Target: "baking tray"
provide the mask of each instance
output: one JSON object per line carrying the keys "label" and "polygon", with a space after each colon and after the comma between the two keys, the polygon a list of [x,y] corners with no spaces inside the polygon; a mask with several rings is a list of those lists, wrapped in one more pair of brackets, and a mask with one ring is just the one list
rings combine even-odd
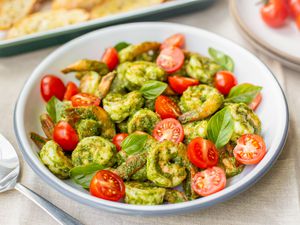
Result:
{"label": "baking tray", "polygon": [[92,20],[78,24],[68,26],[44,32],[33,34],[10,40],[0,40],[0,57],[9,56],[46,47],[63,43],[92,30],[116,24],[138,21],[142,21],[159,20],[164,18],[198,10],[206,8],[216,0],[174,0],[172,1],[163,3],[145,8],[110,16]]}

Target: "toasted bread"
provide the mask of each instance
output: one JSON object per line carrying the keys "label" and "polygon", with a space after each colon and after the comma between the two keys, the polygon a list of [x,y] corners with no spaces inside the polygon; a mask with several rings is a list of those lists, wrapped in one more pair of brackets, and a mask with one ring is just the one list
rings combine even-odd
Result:
{"label": "toasted bread", "polygon": [[78,9],[73,10],[55,10],[35,13],[26,17],[20,21],[16,24],[9,30],[6,38],[9,39],[18,37],[38,32],[48,31],[49,30],[85,21],[89,19],[89,15],[86,11]]}
{"label": "toasted bread", "polygon": [[39,0],[0,0],[0,30],[5,30],[9,29],[12,25],[20,20],[29,14],[37,9],[39,5]]}
{"label": "toasted bread", "polygon": [[100,4],[91,10],[91,18],[97,18],[101,17],[115,14],[128,11],[153,5],[158,4],[164,2],[164,0],[125,0],[127,1],[121,0],[106,0],[101,4]]}
{"label": "toasted bread", "polygon": [[69,9],[82,8],[80,9],[90,10],[97,5],[98,5],[104,2],[106,0],[53,0],[52,7],[52,9]]}

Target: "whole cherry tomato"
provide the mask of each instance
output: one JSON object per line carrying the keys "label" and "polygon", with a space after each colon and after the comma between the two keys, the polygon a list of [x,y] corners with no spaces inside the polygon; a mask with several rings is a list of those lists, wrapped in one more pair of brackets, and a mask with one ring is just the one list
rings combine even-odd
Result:
{"label": "whole cherry tomato", "polygon": [[231,72],[227,71],[220,71],[219,73],[218,71],[214,78],[214,84],[215,86],[219,91],[221,93],[224,95],[228,95],[232,87],[236,86],[237,85],[237,81],[235,77]]}
{"label": "whole cherry tomato", "polygon": [[265,23],[271,27],[275,27],[274,28],[283,26],[288,16],[288,9],[284,0],[270,0],[261,8],[260,12],[263,19]]}
{"label": "whole cherry tomato", "polygon": [[64,84],[61,79],[53,75],[47,75],[43,77],[40,84],[40,88],[41,94],[44,100],[47,102],[54,96],[60,100],[63,100],[65,92],[66,89]]}
{"label": "whole cherry tomato", "polygon": [[112,141],[115,145],[118,151],[122,150],[121,149],[121,145],[122,141],[129,135],[126,133],[118,133],[120,134],[116,134],[113,139]]}
{"label": "whole cherry tomato", "polygon": [[119,62],[118,53],[116,49],[114,48],[107,48],[104,53],[102,57],[102,61],[107,64],[107,65],[110,70],[114,70],[118,64]]}
{"label": "whole cherry tomato", "polygon": [[54,128],[53,137],[54,141],[58,143],[63,149],[67,151],[71,151],[75,149],[79,140],[78,136],[76,132],[73,128],[68,122],[64,121],[59,121]]}

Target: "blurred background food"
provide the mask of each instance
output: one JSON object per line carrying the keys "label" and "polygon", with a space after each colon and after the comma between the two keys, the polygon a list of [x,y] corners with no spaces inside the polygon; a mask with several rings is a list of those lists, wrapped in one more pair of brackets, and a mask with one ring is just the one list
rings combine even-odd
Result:
{"label": "blurred background food", "polygon": [[167,0],[90,0],[0,0],[0,30],[7,31],[4,39],[10,39],[20,37],[25,35],[49,30],[81,22],[106,16],[129,11],[147,7],[165,2]]}

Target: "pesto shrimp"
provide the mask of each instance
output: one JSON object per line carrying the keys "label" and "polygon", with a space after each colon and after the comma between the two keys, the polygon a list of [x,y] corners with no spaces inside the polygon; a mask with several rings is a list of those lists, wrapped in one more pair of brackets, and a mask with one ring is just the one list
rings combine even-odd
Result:
{"label": "pesto shrimp", "polygon": [[[78,61],[68,66],[62,70],[63,73],[78,72],[83,75],[85,75],[84,72],[93,71],[97,72],[100,75],[106,75],[109,71],[108,67],[107,66],[104,62],[102,62],[95,60],[85,59],[83,59]],[[81,77],[79,76],[78,76],[79,78]]]}
{"label": "pesto shrimp", "polygon": [[185,142],[187,144],[193,139],[197,137],[207,138],[207,129],[208,121],[206,120],[201,120],[203,121],[198,121],[187,123],[183,125],[184,130]]}
{"label": "pesto shrimp", "polygon": [[145,42],[138,44],[134,45],[130,45],[119,52],[119,58],[121,63],[128,61],[132,61],[138,56],[144,53],[146,53],[152,50],[155,51],[159,49],[160,47],[160,43],[156,42]]}
{"label": "pesto shrimp", "polygon": [[177,203],[184,202],[188,201],[188,199],[186,195],[182,192],[174,189],[166,189],[165,195],[164,196],[164,200],[168,203]]}
{"label": "pesto shrimp", "polygon": [[129,118],[127,126],[128,129],[128,133],[132,133],[136,131],[144,131],[147,133],[151,134],[156,124],[160,121],[160,117],[154,112],[148,109],[142,109],[136,112]]}
{"label": "pesto shrimp", "polygon": [[179,106],[183,114],[179,116],[179,120],[184,123],[201,120],[206,118],[210,116],[215,112],[222,106],[224,98],[222,94],[219,93],[217,89],[214,88],[207,85],[199,85],[197,86],[192,86],[187,89],[183,94],[180,99]]}
{"label": "pesto shrimp", "polygon": [[115,157],[117,152],[116,149],[115,145],[111,143],[111,142],[104,138],[96,136],[92,136],[94,137],[87,137],[81,140],[78,144],[74,151],[72,153],[72,162],[74,166],[82,166],[87,165],[91,163],[95,163],[108,167],[112,166],[115,162],[116,158]]}
{"label": "pesto shrimp", "polygon": [[80,140],[81,140],[86,137],[95,136],[99,136],[101,133],[100,126],[100,122],[99,124],[96,120],[90,119],[82,119],[84,120],[80,120],[76,125],[76,130]]}
{"label": "pesto shrimp", "polygon": [[147,178],[158,186],[163,187],[173,187],[177,186],[182,183],[182,182],[186,177],[186,161],[187,163],[186,154],[186,148],[184,144],[180,143],[176,144],[170,141],[165,141],[156,144],[149,150],[147,160]]}
{"label": "pesto shrimp", "polygon": [[186,178],[183,182],[183,189],[185,194],[188,198],[188,199],[192,200],[197,198],[200,196],[193,190],[192,186],[192,182],[193,178],[198,171],[198,168],[192,164],[190,162],[187,167],[187,174]]}
{"label": "pesto shrimp", "polygon": [[97,94],[98,88],[101,78],[101,77],[98,73],[93,71],[88,71],[80,80],[80,84],[79,88],[82,93],[88,93],[96,96]]}
{"label": "pesto shrimp", "polygon": [[144,100],[141,93],[138,91],[134,91],[124,95],[123,95],[119,93],[109,93],[103,100],[103,106],[106,111],[114,122],[119,123],[125,120],[128,116],[132,115],[135,111],[139,110],[144,104]]}
{"label": "pesto shrimp", "polygon": [[66,156],[65,156],[63,151],[61,147],[55,142],[52,140],[46,142],[39,153],[40,158],[43,164],[45,164],[52,173],[56,176],[62,179],[66,179],[69,178],[69,172],[73,167],[71,160]]}

